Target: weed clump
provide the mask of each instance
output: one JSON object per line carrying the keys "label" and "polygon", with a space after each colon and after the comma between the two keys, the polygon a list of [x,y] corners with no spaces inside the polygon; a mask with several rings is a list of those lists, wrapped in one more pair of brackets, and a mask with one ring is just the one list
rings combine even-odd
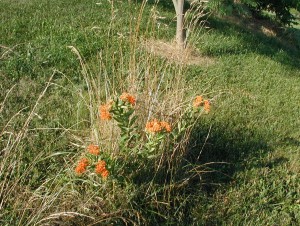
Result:
{"label": "weed clump", "polygon": [[[98,123],[106,125],[103,127],[99,127],[97,131],[94,131],[99,139],[88,145],[86,149],[81,155],[79,162],[75,169],[75,175],[81,178],[82,182],[78,188],[82,189],[82,183],[90,183],[97,184],[98,189],[103,190],[116,185],[126,189],[132,189],[131,199],[129,203],[136,203],[134,208],[130,210],[131,214],[135,211],[141,215],[148,208],[156,211],[157,215],[152,219],[156,219],[161,213],[160,207],[156,209],[157,205],[161,205],[160,202],[172,202],[179,198],[178,196],[170,197],[178,191],[182,190],[183,185],[183,181],[187,181],[194,177],[192,166],[184,160],[188,151],[185,145],[189,138],[189,134],[203,113],[208,113],[210,109],[210,101],[200,96],[196,96],[193,100],[187,101],[185,105],[182,105],[181,113],[176,115],[169,115],[169,120],[164,119],[160,120],[156,117],[145,119],[139,111],[143,110],[145,106],[133,95],[126,92],[118,96],[107,101],[99,107],[95,106],[99,111],[94,113],[98,115]],[[114,134],[113,139],[108,140],[103,138],[107,132]],[[131,216],[126,220],[131,220],[135,221],[137,216]],[[154,202],[155,195],[159,194],[160,198]],[[149,217],[149,213],[144,213],[145,218]],[[104,147],[109,146],[108,142],[112,148],[106,148],[104,152]],[[105,131],[110,127],[112,131]],[[112,196],[110,202],[114,202]],[[144,219],[147,223],[150,219]],[[109,205],[109,209],[114,207]],[[136,198],[141,199],[137,202]],[[158,111],[154,114],[158,115]],[[98,190],[97,195],[100,195]]]}

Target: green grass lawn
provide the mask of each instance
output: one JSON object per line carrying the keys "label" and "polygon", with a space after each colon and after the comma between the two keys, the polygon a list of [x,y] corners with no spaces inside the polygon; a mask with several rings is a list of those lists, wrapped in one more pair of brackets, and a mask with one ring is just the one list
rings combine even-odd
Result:
{"label": "green grass lawn", "polygon": [[[217,58],[217,64],[203,70],[201,74],[193,73],[204,81],[212,80],[208,85],[210,90],[221,90],[225,92],[216,102],[216,107],[212,121],[212,129],[210,134],[211,146],[207,154],[210,158],[209,151],[213,152],[217,161],[226,161],[231,164],[228,168],[229,183],[217,188],[209,205],[209,217],[211,224],[243,224],[258,225],[262,224],[273,225],[297,225],[299,217],[299,160],[299,132],[300,98],[297,94],[300,88],[299,83],[300,76],[299,51],[295,48],[291,48],[283,45],[274,38],[269,38],[261,34],[254,34],[232,24],[222,21],[212,22],[212,31],[204,35],[204,42],[199,45],[203,52]],[[207,210],[200,206],[199,213]],[[197,86],[204,88],[201,81]],[[208,218],[204,213],[202,220]]]}
{"label": "green grass lawn", "polygon": [[[195,45],[202,54],[212,59],[213,63],[206,66],[200,65],[186,66],[182,75],[189,88],[188,97],[203,93],[212,100],[212,110],[192,131],[185,160],[196,167],[209,162],[207,169],[213,172],[203,174],[200,180],[191,180],[188,186],[167,203],[161,203],[156,206],[151,203],[138,203],[144,193],[134,194],[135,186],[143,188],[140,184],[113,184],[113,194],[88,198],[85,192],[91,185],[93,191],[100,189],[92,184],[82,184],[82,191],[74,189],[80,182],[68,183],[69,177],[62,167],[75,160],[81,148],[71,143],[85,138],[89,122],[82,120],[89,111],[82,109],[77,93],[87,91],[79,62],[68,46],[77,47],[93,75],[101,77],[104,73],[110,76],[126,76],[127,71],[118,65],[122,63],[118,56],[120,45],[124,50],[124,59],[129,59],[130,47],[126,40],[121,42],[120,36],[129,37],[131,18],[138,18],[140,3],[136,4],[131,1],[114,1],[114,9],[108,1],[58,0],[53,1],[45,0],[1,0],[0,5],[0,88],[0,156],[5,159],[5,151],[10,144],[11,134],[16,134],[22,127],[51,74],[55,74],[52,86],[48,90],[35,111],[27,132],[14,151],[19,154],[12,155],[11,165],[1,162],[2,170],[19,162],[10,175],[0,174],[0,200],[5,197],[5,202],[0,203],[0,225],[33,225],[55,213],[56,209],[67,212],[77,211],[82,214],[70,217],[69,221],[76,225],[84,225],[95,221],[85,217],[98,205],[101,219],[107,219],[106,224],[125,225],[123,219],[131,219],[137,225],[140,219],[144,224],[176,225],[299,225],[300,211],[300,47],[299,26],[289,33],[289,39],[272,37],[212,16],[208,20],[208,29],[200,32],[200,39]],[[155,38],[171,40],[175,31],[174,12],[170,5],[162,4],[157,7],[160,17],[155,25]],[[57,193],[74,201],[69,203],[49,201],[52,206],[49,211],[42,200],[53,197]],[[151,28],[147,19],[142,19],[139,33],[145,39],[150,36],[147,30]],[[15,193],[5,187],[5,183],[15,180],[19,186],[14,187]],[[144,18],[151,15],[153,5],[151,1],[145,8]],[[57,225],[68,225],[68,218],[57,218]],[[101,70],[100,59],[102,55],[106,60],[105,71]],[[102,204],[104,199],[115,210],[111,210]],[[42,207],[41,218],[33,209]],[[154,197],[160,202],[160,188]],[[13,85],[15,86],[6,99],[6,94]],[[90,205],[84,205],[80,200],[88,200]],[[33,206],[27,207],[25,202],[33,202]],[[61,185],[54,184],[58,176]],[[2,193],[6,188],[10,193]],[[16,117],[8,120],[19,111]],[[108,188],[101,187],[105,193]],[[117,195],[120,199],[111,199]],[[66,188],[69,192],[63,193]]]}

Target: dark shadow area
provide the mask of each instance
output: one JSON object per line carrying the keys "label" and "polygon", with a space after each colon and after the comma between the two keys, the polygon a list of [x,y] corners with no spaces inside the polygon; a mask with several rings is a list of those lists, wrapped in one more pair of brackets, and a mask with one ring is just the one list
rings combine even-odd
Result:
{"label": "dark shadow area", "polygon": [[290,40],[295,44],[296,48],[300,51],[300,28],[297,28],[291,27],[287,29],[287,35]]}
{"label": "dark shadow area", "polygon": [[202,181],[205,185],[205,189],[207,193],[213,193],[216,188],[219,188],[215,184],[219,185],[222,184],[232,182],[234,175],[239,172],[251,168],[263,167],[265,163],[258,160],[273,149],[268,146],[266,141],[263,135],[256,131],[252,131],[247,129],[236,129],[228,127],[226,124],[214,124],[210,126],[204,123],[194,129],[189,144],[189,151],[187,156],[187,160],[194,165],[203,166],[204,169],[212,172],[203,174]]}
{"label": "dark shadow area", "polygon": [[[255,167],[268,167],[265,162],[260,162],[263,156],[273,150],[268,145],[263,135],[257,132],[244,129],[237,130],[229,127],[225,124],[213,124],[212,126],[207,123],[200,123],[192,132],[190,139],[187,144],[187,148],[182,156],[179,150],[177,158],[175,153],[168,153],[157,161],[153,160],[148,161],[142,169],[138,169],[134,181],[141,189],[140,194],[134,198],[138,204],[139,211],[143,212],[147,218],[149,225],[159,224],[160,225],[179,225],[193,225],[194,221],[190,212],[199,204],[196,200],[201,200],[213,196],[216,190],[222,186],[234,182],[234,175],[247,169]],[[151,203],[150,190],[156,186],[155,192],[156,204]],[[268,163],[271,167],[286,160],[279,159],[272,163]],[[162,164],[158,172],[155,171],[154,165],[158,163]],[[168,201],[169,205],[165,205],[166,201],[166,193],[168,193]],[[155,213],[166,213],[164,217]]]}
{"label": "dark shadow area", "polygon": [[[240,54],[252,52],[267,56],[280,63],[284,65],[290,66],[299,69],[300,67],[300,46],[297,46],[296,40],[292,41],[295,35],[295,31],[291,32],[277,32],[281,33],[276,36],[272,33],[269,35],[265,34],[262,30],[266,29],[264,30],[271,32],[275,29],[267,26],[273,26],[271,25],[259,25],[254,20],[254,25],[250,22],[238,24],[230,21],[225,18],[220,18],[210,17],[208,20],[208,26],[216,32],[228,38],[237,37],[240,43],[236,46],[229,44],[210,46],[206,50],[205,48],[203,53],[211,56],[220,56],[225,55]],[[236,17],[235,20],[239,20]]]}
{"label": "dark shadow area", "polygon": [[266,167],[270,169],[274,168],[279,165],[280,165],[289,161],[289,159],[288,158],[281,157],[277,158],[276,158],[268,162],[261,166]]}
{"label": "dark shadow area", "polygon": [[300,140],[298,140],[292,137],[286,137],[280,141],[280,144],[292,146],[300,147]]}
{"label": "dark shadow area", "polygon": [[[185,161],[182,165],[182,169],[186,169],[182,173],[178,175],[178,181],[183,177],[190,178],[185,186],[178,190],[177,193],[185,197],[195,197],[185,206],[186,216],[184,214],[186,225],[196,224],[203,225],[215,225],[209,218],[207,222],[196,222],[190,218],[190,213],[194,208],[198,207],[199,203],[193,200],[202,200],[200,203],[208,203],[209,201],[219,189],[227,185],[238,183],[235,179],[236,174],[243,172],[252,168],[273,167],[277,164],[281,164],[286,159],[279,159],[271,163],[267,163],[263,162],[264,156],[273,150],[267,143],[267,140],[258,131],[246,129],[236,129],[229,126],[226,123],[222,124],[216,123],[211,125],[202,121],[192,132],[188,146],[188,150],[185,157]],[[198,170],[197,174],[193,169]],[[186,167],[187,163],[191,167]]]}

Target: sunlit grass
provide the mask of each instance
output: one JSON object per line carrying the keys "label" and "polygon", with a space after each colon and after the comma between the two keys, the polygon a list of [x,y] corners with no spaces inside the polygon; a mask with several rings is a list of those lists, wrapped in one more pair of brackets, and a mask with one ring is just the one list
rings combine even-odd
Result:
{"label": "sunlit grass", "polygon": [[[2,0],[0,4],[0,90],[0,145],[1,167],[0,186],[0,225],[32,225],[50,222],[67,222],[79,225],[98,222],[115,224],[218,225],[260,224],[273,225],[299,225],[299,167],[300,89],[299,50],[295,42],[285,43],[274,37],[270,37],[222,20],[211,18],[207,26],[211,28],[201,32],[200,40],[195,45],[203,55],[212,58],[214,63],[204,66],[195,65],[184,67],[150,54],[138,45],[130,43],[137,19],[140,5],[130,1],[115,1],[113,6],[107,1],[50,1],[42,0],[20,1]],[[116,124],[99,124],[99,106],[125,91],[135,94],[138,119],[137,123],[143,134],[141,141],[146,139],[144,128],[147,122],[157,118],[171,123],[172,128],[177,124],[184,109],[191,104],[194,96],[202,94],[211,101],[211,112],[203,116],[174,148],[171,156],[166,152],[155,162],[137,162],[135,158],[116,167],[121,167],[123,175],[109,175],[104,182],[93,174],[84,179],[75,173],[76,166],[89,144],[98,144],[102,151],[111,150],[114,157],[118,157],[120,147],[118,141],[120,134]],[[156,38],[171,40],[174,34],[173,8],[163,4],[156,8],[147,4],[139,28],[139,36],[146,40],[154,29]],[[149,14],[159,16],[155,24],[148,23]],[[162,151],[172,146],[160,146]],[[292,34],[299,34],[297,28]]]}

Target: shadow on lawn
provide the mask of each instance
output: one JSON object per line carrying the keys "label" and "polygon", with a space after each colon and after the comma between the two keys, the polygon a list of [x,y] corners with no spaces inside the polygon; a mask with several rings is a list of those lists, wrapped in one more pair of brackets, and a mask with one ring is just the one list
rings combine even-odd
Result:
{"label": "shadow on lawn", "polygon": [[[192,177],[187,186],[179,192],[186,197],[195,197],[184,207],[186,208],[183,222],[189,222],[184,225],[191,225],[195,223],[190,214],[199,205],[207,205],[209,199],[214,196],[215,192],[226,185],[238,183],[235,179],[235,175],[241,172],[254,168],[261,168],[266,167],[270,168],[287,160],[278,158],[276,162],[267,163],[263,161],[265,155],[273,150],[267,143],[267,139],[257,131],[246,129],[236,129],[231,127],[226,124],[215,124],[211,126],[201,122],[198,127],[193,130],[191,138],[189,142],[189,149],[186,156],[186,162],[190,164],[201,172],[202,169],[205,172],[196,177]],[[208,219],[208,222],[196,222],[196,224],[203,223],[205,226],[212,219]],[[189,174],[189,172],[183,172],[183,174]]]}
{"label": "shadow on lawn", "polygon": [[203,123],[198,126],[193,132],[189,144],[189,150],[187,160],[192,163],[199,166],[206,164],[212,172],[204,175],[203,179],[208,192],[214,191],[212,184],[219,184],[231,182],[234,175],[240,171],[244,171],[246,168],[258,167],[262,167],[264,163],[255,161],[248,161],[250,160],[259,159],[272,150],[263,135],[257,131],[253,130],[238,128],[232,128],[225,124],[215,124],[210,127]]}
{"label": "shadow on lawn", "polygon": [[[207,124],[201,123],[198,127],[193,130],[190,138],[185,156],[181,156],[176,164],[176,157],[172,159],[170,155],[160,168],[160,172],[155,172],[153,168],[154,163],[150,160],[145,168],[139,172],[134,182],[142,188],[140,194],[135,198],[141,212],[146,212],[147,220],[149,225],[160,224],[175,225],[179,223],[182,225],[193,225],[194,221],[191,211],[199,204],[199,200],[203,200],[209,197],[213,196],[214,192],[222,185],[231,183],[235,174],[246,169],[254,167],[266,167],[265,163],[259,161],[260,158],[272,150],[267,144],[262,135],[254,131],[243,129],[237,130],[229,127],[225,124],[220,125],[216,124],[211,127]],[[149,194],[149,188],[156,186],[155,196],[157,203],[153,205],[153,201]],[[165,195],[168,193],[169,200],[165,200]],[[155,213],[165,213],[164,217]],[[200,170],[200,174],[195,172]],[[167,202],[168,205],[162,204]]]}
{"label": "shadow on lawn", "polygon": [[[208,18],[208,26],[216,32],[228,38],[237,38],[240,43],[230,43],[227,45],[223,41],[215,43],[222,43],[218,45],[214,43],[208,44],[206,49],[201,53],[213,56],[219,56],[233,54],[240,54],[252,52],[267,56],[284,65],[290,66],[299,69],[300,67],[300,29],[290,28],[284,30],[270,21],[251,18],[252,19],[244,19],[240,16],[219,18],[212,16]],[[174,18],[175,16],[175,10],[172,1],[159,1],[158,6],[165,10],[174,12]],[[149,0],[148,4],[155,4],[156,0]],[[278,35],[274,37],[273,31],[277,31]],[[189,4],[185,3],[185,8],[189,9]],[[170,25],[175,27],[176,25],[175,21]],[[262,30],[269,31],[266,33],[262,32]],[[203,25],[199,25],[199,29],[203,27]],[[138,2],[142,2],[142,0],[137,0]]]}
{"label": "shadow on lawn", "polygon": [[[296,37],[298,33],[297,29],[293,29],[293,32],[290,31],[286,33],[281,32],[281,36],[269,36],[258,29],[264,26],[273,26],[269,24],[264,24],[259,26],[255,26],[251,28],[250,22],[238,24],[228,21],[224,17],[223,19],[215,18],[209,18],[208,23],[210,28],[214,30],[221,35],[229,38],[236,37],[239,42],[239,46],[229,43],[229,44],[210,46],[205,52],[206,54],[214,56],[218,56],[230,54],[240,54],[252,52],[267,56],[280,63],[286,65],[296,68],[300,68],[300,50],[299,41]],[[236,21],[239,18],[235,18]]]}

